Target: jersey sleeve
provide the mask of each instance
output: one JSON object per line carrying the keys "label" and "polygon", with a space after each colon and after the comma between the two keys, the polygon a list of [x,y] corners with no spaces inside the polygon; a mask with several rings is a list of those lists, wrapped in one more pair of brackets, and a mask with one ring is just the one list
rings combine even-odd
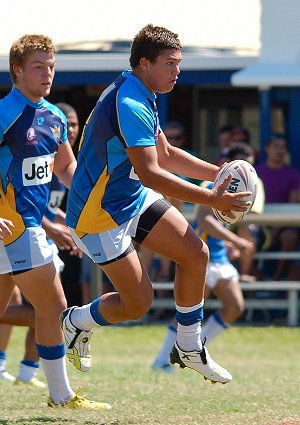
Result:
{"label": "jersey sleeve", "polygon": [[154,114],[151,109],[141,102],[136,101],[132,99],[126,99],[118,104],[119,125],[121,133],[126,143],[127,147],[146,146],[153,146],[156,144],[155,137],[155,119]]}

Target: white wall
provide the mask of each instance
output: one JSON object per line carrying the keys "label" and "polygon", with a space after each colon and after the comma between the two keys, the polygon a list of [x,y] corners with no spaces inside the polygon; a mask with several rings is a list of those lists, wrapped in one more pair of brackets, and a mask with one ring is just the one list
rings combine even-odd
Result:
{"label": "white wall", "polygon": [[300,0],[262,0],[262,25],[261,42],[262,44],[260,62],[292,62],[299,61],[300,57]]}
{"label": "white wall", "polygon": [[242,86],[257,86],[265,88],[275,86],[284,86],[289,87],[300,86],[300,0],[261,0],[262,4],[261,25],[261,51],[256,64],[252,65],[238,72],[233,75],[231,81],[233,85]]}
{"label": "white wall", "polygon": [[0,31],[0,54],[7,54],[13,41],[26,33],[44,33],[51,37],[56,44],[68,42],[87,40],[102,40],[131,39],[141,27],[148,23],[165,26],[171,30],[179,33],[181,41],[185,45],[208,47],[220,47],[253,50],[257,51],[260,46],[260,0],[128,0],[66,0],[1,0],[0,11],[1,20]]}

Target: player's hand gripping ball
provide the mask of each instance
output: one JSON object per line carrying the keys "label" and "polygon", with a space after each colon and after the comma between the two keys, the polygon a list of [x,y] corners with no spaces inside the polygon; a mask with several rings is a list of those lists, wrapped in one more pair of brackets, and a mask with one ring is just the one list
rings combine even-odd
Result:
{"label": "player's hand gripping ball", "polygon": [[220,170],[216,177],[214,184],[215,185],[221,182],[231,173],[232,174],[232,178],[226,190],[231,193],[236,193],[240,192],[249,191],[253,194],[246,198],[241,198],[244,200],[251,201],[251,204],[247,210],[242,212],[232,211],[232,214],[234,214],[235,218],[230,218],[223,212],[219,210],[212,208],[214,215],[221,221],[227,224],[231,224],[236,223],[240,221],[248,214],[252,207],[255,200],[257,189],[257,183],[258,179],[256,171],[250,163],[244,160],[235,160],[230,162]]}

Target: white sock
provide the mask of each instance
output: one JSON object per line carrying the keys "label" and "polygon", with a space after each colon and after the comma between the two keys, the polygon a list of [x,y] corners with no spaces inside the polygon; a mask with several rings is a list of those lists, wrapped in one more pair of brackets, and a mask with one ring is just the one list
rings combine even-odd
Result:
{"label": "white sock", "polygon": [[19,372],[17,378],[18,379],[25,382],[29,382],[34,378],[35,378],[38,372],[39,368],[26,365],[21,362],[19,366]]}
{"label": "white sock", "polygon": [[74,393],[69,383],[66,368],[66,359],[64,355],[63,357],[53,360],[48,360],[41,358],[40,359],[47,381],[49,389],[49,394],[54,403],[64,404],[74,396]]}
{"label": "white sock", "polygon": [[153,363],[153,367],[159,367],[164,365],[168,365],[170,362],[170,353],[173,346],[176,340],[177,335],[176,328],[172,327],[168,327],[167,333],[166,333],[164,341],[160,351],[157,356]]}
{"label": "white sock", "polygon": [[195,321],[197,322],[190,325],[184,325],[178,322],[177,329],[177,342],[180,348],[184,351],[202,350],[201,333],[201,323],[200,318],[203,314],[204,299],[202,299],[200,303],[193,306],[186,307],[180,306],[176,304],[176,310],[181,316],[185,316],[184,320],[190,319],[187,321]]}
{"label": "white sock", "polygon": [[185,351],[189,351],[200,350],[202,349],[201,334],[201,324],[202,323],[198,322],[192,325],[186,326],[185,326],[178,323],[177,330],[177,343],[182,350]]}
{"label": "white sock", "polygon": [[208,319],[206,321],[203,327],[202,334],[202,336],[207,338],[206,341],[206,346],[208,346],[211,341],[218,336],[227,329],[230,325],[230,324],[223,321],[219,315],[219,314],[215,313],[215,314],[210,315]]}
{"label": "white sock", "polygon": [[1,372],[5,371],[6,367],[6,359],[0,359],[0,372]]}
{"label": "white sock", "polygon": [[89,331],[95,326],[99,326],[94,320],[91,314],[90,307],[91,307],[91,303],[90,303],[80,307],[78,307],[73,310],[70,318],[73,325],[78,328],[82,330]]}

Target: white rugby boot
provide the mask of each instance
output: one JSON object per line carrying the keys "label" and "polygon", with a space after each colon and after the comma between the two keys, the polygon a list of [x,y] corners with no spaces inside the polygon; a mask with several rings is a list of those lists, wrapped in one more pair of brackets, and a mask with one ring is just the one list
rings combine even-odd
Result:
{"label": "white rugby boot", "polygon": [[63,312],[60,318],[62,328],[64,335],[66,347],[66,354],[70,362],[79,370],[83,372],[89,371],[91,367],[91,357],[90,340],[93,333],[92,331],[86,331],[79,329],[72,324],[70,316],[72,312],[76,307],[70,307]]}
{"label": "white rugby boot", "polygon": [[173,364],[179,364],[180,368],[183,368],[187,367],[193,369],[203,375],[204,379],[209,380],[213,383],[219,382],[223,384],[232,381],[232,375],[225,369],[212,360],[205,346],[199,351],[195,350],[193,351],[185,351],[181,350],[176,341],[170,354],[170,362]]}
{"label": "white rugby boot", "polygon": [[0,380],[6,380],[11,382],[15,382],[16,380],[16,378],[10,374],[5,370],[1,370],[0,373]]}

